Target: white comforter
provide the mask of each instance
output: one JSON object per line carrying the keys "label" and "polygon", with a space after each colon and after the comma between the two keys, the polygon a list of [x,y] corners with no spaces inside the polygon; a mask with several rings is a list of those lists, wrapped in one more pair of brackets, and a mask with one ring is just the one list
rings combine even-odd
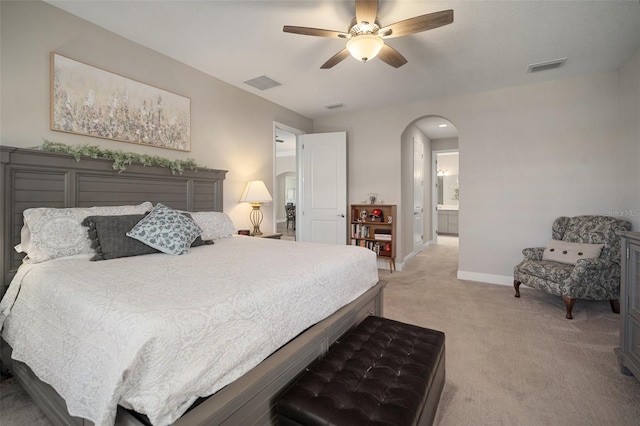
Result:
{"label": "white comforter", "polygon": [[244,237],[216,240],[216,245],[192,248],[189,254],[181,256],[158,254],[94,262],[84,254],[21,267],[0,305],[0,325],[4,322],[2,335],[13,348],[13,358],[28,364],[40,379],[52,385],[65,400],[71,414],[92,420],[98,425],[113,425],[118,404],[147,415],[154,425],[170,424],[182,415],[197,397],[210,395],[241,376],[303,330],[328,316],[372,287],[378,280],[375,254],[361,247],[335,246]]}

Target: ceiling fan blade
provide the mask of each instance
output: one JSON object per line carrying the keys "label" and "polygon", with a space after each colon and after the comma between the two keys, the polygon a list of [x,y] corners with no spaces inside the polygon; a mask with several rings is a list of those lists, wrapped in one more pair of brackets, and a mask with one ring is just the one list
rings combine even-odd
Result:
{"label": "ceiling fan blade", "polygon": [[321,67],[321,69],[327,69],[331,68],[345,59],[350,55],[349,51],[345,48],[339,52],[332,57],[324,63]]}
{"label": "ceiling fan blade", "polygon": [[346,33],[337,31],[305,27],[291,26],[284,26],[283,31],[289,33],[321,37],[340,38],[346,39],[351,37],[351,35]]}
{"label": "ceiling fan blade", "polygon": [[378,8],[379,0],[356,0],[355,5],[356,20],[358,25],[364,21],[370,24],[374,24],[376,20]]}
{"label": "ceiling fan blade", "polygon": [[453,21],[453,10],[445,10],[411,18],[395,23],[382,28],[378,31],[378,35],[384,38],[389,38],[403,36],[428,30],[451,24]]}
{"label": "ceiling fan blade", "polygon": [[403,65],[407,63],[406,58],[395,49],[385,44],[377,55],[381,60],[395,68],[398,68]]}

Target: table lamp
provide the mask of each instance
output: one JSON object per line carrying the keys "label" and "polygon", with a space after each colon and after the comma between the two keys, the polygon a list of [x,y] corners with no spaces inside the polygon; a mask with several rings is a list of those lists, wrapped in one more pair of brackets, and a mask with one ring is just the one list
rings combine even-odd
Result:
{"label": "table lamp", "polygon": [[269,202],[273,201],[272,198],[263,181],[258,180],[248,182],[240,199],[240,202],[247,202],[251,204],[253,208],[250,214],[250,220],[253,227],[252,235],[261,235],[260,226],[263,218],[263,214],[261,211],[261,204],[265,202]]}

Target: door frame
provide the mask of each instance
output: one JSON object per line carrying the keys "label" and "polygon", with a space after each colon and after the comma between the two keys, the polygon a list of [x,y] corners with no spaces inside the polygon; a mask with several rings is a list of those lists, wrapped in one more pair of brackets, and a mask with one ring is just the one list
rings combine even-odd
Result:
{"label": "door frame", "polygon": [[[298,185],[296,193],[296,205],[300,204],[302,188],[300,185],[300,159],[298,139],[299,136],[307,133],[307,132],[285,124],[273,120],[273,132],[272,136],[273,148],[273,159],[272,182],[272,187],[274,191],[277,191],[276,159],[276,130],[278,129],[296,135],[296,176],[298,180]],[[274,204],[273,225],[274,233],[277,229],[277,218],[275,212],[276,208]],[[296,239],[297,240],[299,229],[301,225],[296,216]],[[299,209],[296,209],[296,215],[297,216]]]}
{"label": "door frame", "polygon": [[[414,136],[412,139],[412,148],[413,168],[414,172],[413,177],[413,195],[412,199],[413,225],[412,239],[413,241],[412,252],[416,254],[420,252],[424,247],[425,243],[424,238],[424,230],[425,224],[424,225],[425,200],[425,190],[424,186],[425,180],[425,145],[422,140],[418,139]],[[416,152],[416,143],[422,146],[421,174],[422,178],[421,192],[422,194],[422,237],[420,243],[416,244],[415,239],[415,232],[416,224],[415,209],[416,205],[415,200],[416,192],[415,168],[416,164],[416,160],[415,156]]]}
{"label": "door frame", "polygon": [[437,209],[438,201],[438,192],[435,186],[438,184],[437,173],[437,154],[455,152],[459,153],[459,147],[454,149],[432,150],[432,168],[431,166],[432,182],[431,190],[432,198],[431,206],[432,216],[432,234],[433,238],[432,243],[436,246],[438,243],[438,235],[437,231],[438,221],[438,213]]}

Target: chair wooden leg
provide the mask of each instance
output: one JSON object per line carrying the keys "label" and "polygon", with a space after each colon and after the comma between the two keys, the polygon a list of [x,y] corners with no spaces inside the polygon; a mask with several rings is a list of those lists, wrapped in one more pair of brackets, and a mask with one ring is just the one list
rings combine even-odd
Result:
{"label": "chair wooden leg", "polygon": [[566,294],[563,298],[567,310],[566,317],[568,319],[572,319],[572,310],[576,299],[574,298],[569,298]]}
{"label": "chair wooden leg", "polygon": [[612,311],[613,312],[617,314],[621,313],[620,312],[620,304],[618,299],[610,299],[610,303]]}
{"label": "chair wooden leg", "polygon": [[515,297],[518,298],[520,297],[519,287],[521,283],[520,281],[514,280],[513,287],[514,285],[515,293]]}

